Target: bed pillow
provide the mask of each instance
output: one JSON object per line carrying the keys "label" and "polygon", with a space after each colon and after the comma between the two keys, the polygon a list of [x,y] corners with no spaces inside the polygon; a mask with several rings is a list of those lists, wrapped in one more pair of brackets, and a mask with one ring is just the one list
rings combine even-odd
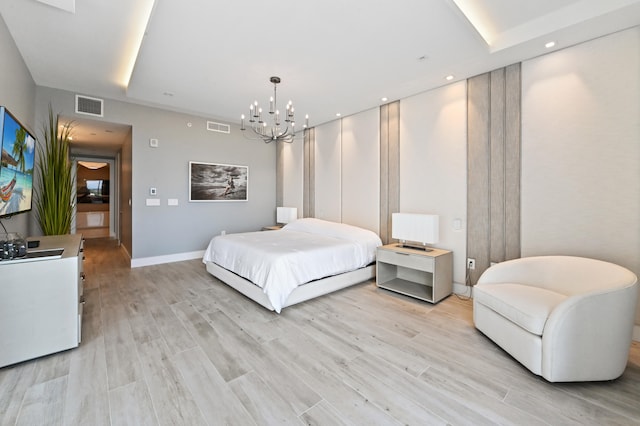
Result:
{"label": "bed pillow", "polygon": [[301,232],[306,232],[312,234],[318,234],[346,240],[364,243],[373,250],[377,247],[383,245],[378,235],[369,230],[351,225],[340,223],[327,221],[315,218],[303,218],[287,224],[282,228],[286,230]]}

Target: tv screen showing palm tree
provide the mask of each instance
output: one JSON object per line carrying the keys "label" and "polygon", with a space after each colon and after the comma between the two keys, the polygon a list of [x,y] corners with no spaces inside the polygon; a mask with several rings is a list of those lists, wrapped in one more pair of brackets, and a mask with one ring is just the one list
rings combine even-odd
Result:
{"label": "tv screen showing palm tree", "polygon": [[1,135],[0,146],[1,150],[0,173],[0,218],[32,210],[33,186],[33,179],[36,138],[4,107],[0,107],[0,123]]}

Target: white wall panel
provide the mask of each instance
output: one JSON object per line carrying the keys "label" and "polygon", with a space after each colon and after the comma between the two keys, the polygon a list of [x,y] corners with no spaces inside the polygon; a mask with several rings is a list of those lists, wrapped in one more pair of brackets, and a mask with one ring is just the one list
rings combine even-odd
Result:
{"label": "white wall panel", "polygon": [[[401,100],[400,111],[400,211],[414,213],[431,213],[440,215],[440,242],[434,246],[454,251],[454,282],[465,283],[466,231],[466,134],[466,82],[463,81]],[[455,219],[461,219],[462,229],[454,231],[453,227]]]}
{"label": "white wall panel", "polygon": [[[523,94],[522,103],[522,255],[565,254],[598,258],[620,264],[640,275],[640,27],[635,28],[550,54],[523,63],[522,74]],[[635,322],[640,324],[640,312]]]}
{"label": "white wall panel", "polygon": [[379,108],[375,108],[342,119],[342,222],[357,226],[379,233],[380,187]]}
{"label": "white wall panel", "polygon": [[315,217],[326,220],[341,222],[342,213],[341,206],[341,121],[336,120],[316,127],[315,129]]}
{"label": "white wall panel", "polygon": [[284,143],[281,149],[283,172],[283,183],[282,206],[295,207],[298,209],[298,216],[302,218],[303,206],[303,189],[304,175],[303,140],[297,140],[290,144]]}

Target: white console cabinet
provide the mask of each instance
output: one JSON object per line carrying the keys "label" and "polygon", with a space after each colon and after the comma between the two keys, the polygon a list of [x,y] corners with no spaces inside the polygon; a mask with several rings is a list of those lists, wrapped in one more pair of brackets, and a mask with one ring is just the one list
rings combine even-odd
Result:
{"label": "white console cabinet", "polygon": [[[13,364],[78,346],[81,339],[81,326],[83,302],[82,238],[80,234],[46,236],[37,238],[40,242],[39,248],[29,249],[28,258],[0,261],[0,367]],[[63,249],[62,254],[51,255],[55,249]]]}
{"label": "white console cabinet", "polygon": [[377,249],[376,259],[377,271],[376,280],[377,286],[386,289],[433,303],[436,303],[452,293],[453,285],[452,252],[446,250],[434,249],[427,251],[400,247],[396,244],[388,244]]}

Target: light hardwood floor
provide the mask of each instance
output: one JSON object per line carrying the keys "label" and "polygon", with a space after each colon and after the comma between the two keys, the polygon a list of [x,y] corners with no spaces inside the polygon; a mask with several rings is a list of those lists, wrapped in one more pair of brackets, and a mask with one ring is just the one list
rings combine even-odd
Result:
{"label": "light hardwood floor", "polygon": [[372,281],[299,305],[283,309],[282,315],[271,313],[235,292],[208,274],[199,260],[129,270],[121,253],[109,239],[86,241],[86,304],[80,348],[0,369],[0,425],[223,425],[315,424],[320,425],[542,424],[577,425],[640,424],[640,344],[633,344],[627,369],[619,380],[601,383],[549,384],[526,370],[473,328],[471,303],[452,296],[435,306],[378,290]]}

